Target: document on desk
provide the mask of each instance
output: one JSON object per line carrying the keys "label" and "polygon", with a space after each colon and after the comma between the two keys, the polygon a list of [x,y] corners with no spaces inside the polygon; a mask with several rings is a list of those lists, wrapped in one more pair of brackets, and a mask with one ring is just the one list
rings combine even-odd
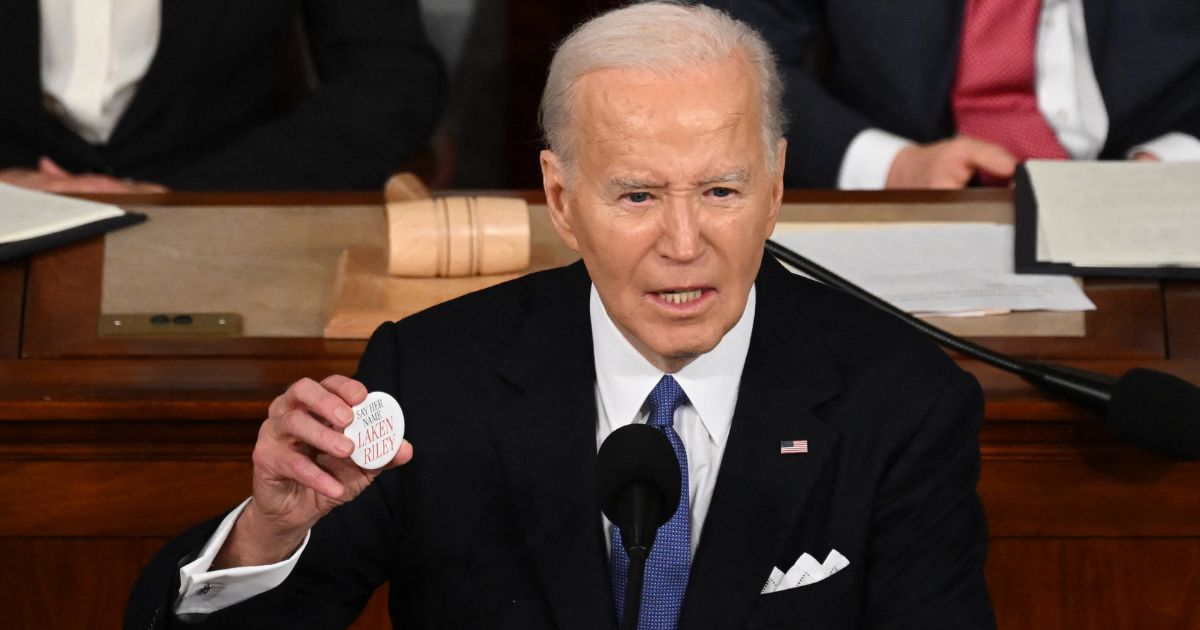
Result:
{"label": "document on desk", "polygon": [[1095,308],[1074,279],[1066,277],[1017,275],[1013,268],[1013,226],[981,223],[851,224],[781,223],[776,228],[773,239],[824,266],[839,275],[910,313],[970,316],[1025,310],[1081,311]]}
{"label": "document on desk", "polygon": [[[1018,176],[1016,196],[1020,239],[1035,241],[1018,248],[1018,267],[1036,272],[1053,272],[1055,264],[1078,268],[1101,268],[1110,275],[1155,275],[1155,267],[1185,273],[1188,268],[1200,274],[1200,162],[1161,163],[1030,161],[1023,166],[1025,173]],[[1059,268],[1058,272],[1072,274],[1072,268]]]}
{"label": "document on desk", "polygon": [[0,261],[16,258],[65,243],[89,237],[145,220],[143,215],[128,212],[115,206],[36,191],[0,183]]}

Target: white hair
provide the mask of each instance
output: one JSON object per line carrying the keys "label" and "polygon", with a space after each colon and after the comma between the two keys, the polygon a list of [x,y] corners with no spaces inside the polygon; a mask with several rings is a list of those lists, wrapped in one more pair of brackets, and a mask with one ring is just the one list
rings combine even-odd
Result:
{"label": "white hair", "polygon": [[784,131],[785,122],[782,107],[782,84],[774,56],[765,40],[751,27],[722,11],[703,5],[690,6],[668,1],[653,1],[612,10],[582,24],[561,42],[551,62],[540,106],[539,120],[547,145],[565,163],[571,163],[573,149],[569,132],[577,81],[588,72],[612,68],[627,68],[669,73],[707,63],[720,62],[740,51],[756,71],[760,99],[763,149],[772,174],[776,174],[776,146]]}

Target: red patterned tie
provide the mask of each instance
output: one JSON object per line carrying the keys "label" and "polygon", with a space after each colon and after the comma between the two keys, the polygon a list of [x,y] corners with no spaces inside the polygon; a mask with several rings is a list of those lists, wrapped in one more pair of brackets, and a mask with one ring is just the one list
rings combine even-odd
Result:
{"label": "red patterned tie", "polygon": [[[952,106],[959,133],[998,144],[1006,148],[1020,161],[1032,158],[1068,159],[1069,155],[1059,142],[1038,108],[1035,90],[1035,42],[1042,0],[967,0],[957,73],[952,95]],[[1006,183],[980,174],[986,184]]]}

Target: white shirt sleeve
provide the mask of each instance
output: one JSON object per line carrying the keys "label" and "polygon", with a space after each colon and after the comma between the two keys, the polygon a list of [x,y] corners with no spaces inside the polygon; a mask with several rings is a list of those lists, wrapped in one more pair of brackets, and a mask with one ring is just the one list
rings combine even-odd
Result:
{"label": "white shirt sleeve", "polygon": [[227,538],[235,522],[251,499],[248,499],[226,516],[196,559],[180,568],[180,588],[174,609],[175,615],[205,615],[233,605],[276,587],[289,576],[309,540],[311,532],[306,535],[298,550],[290,557],[278,563],[263,566],[241,567],[209,571],[210,566]]}
{"label": "white shirt sleeve", "polygon": [[1142,152],[1150,153],[1163,161],[1171,162],[1200,161],[1200,139],[1181,132],[1172,132],[1131,148],[1125,156],[1130,158],[1137,153]]}
{"label": "white shirt sleeve", "polygon": [[838,189],[880,190],[886,187],[887,178],[896,155],[905,147],[914,143],[910,140],[879,129],[869,128],[859,133],[852,141],[848,147],[841,163],[838,179]]}

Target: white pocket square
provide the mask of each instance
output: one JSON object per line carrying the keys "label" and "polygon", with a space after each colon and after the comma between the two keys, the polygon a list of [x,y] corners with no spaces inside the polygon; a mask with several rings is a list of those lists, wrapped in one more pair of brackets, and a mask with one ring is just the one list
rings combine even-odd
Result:
{"label": "white pocket square", "polygon": [[835,550],[831,550],[823,563],[818,563],[813,556],[807,553],[802,554],[786,573],[774,566],[760,594],[767,594],[813,584],[833,575],[849,565],[849,561],[839,552]]}

